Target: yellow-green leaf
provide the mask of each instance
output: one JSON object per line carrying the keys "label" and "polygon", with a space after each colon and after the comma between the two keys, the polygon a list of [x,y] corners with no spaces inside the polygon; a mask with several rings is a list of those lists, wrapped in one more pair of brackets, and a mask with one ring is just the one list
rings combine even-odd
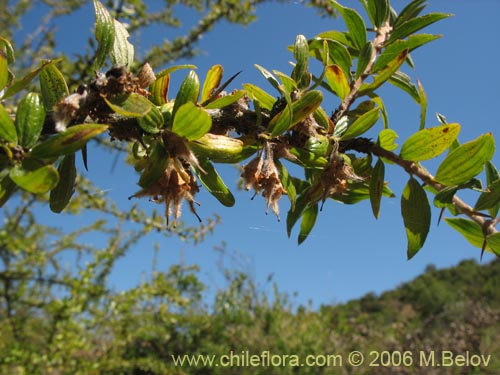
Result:
{"label": "yellow-green leaf", "polygon": [[57,170],[51,165],[46,165],[33,170],[29,170],[25,169],[21,166],[16,166],[10,170],[9,176],[16,185],[29,192],[35,194],[42,194],[47,192],[55,187],[60,179]]}
{"label": "yellow-green leaf", "polygon": [[350,91],[350,86],[347,77],[343,71],[339,66],[334,64],[329,66],[326,68],[325,77],[330,88],[336,93],[338,97],[342,100],[346,98]]}
{"label": "yellow-green leaf", "polygon": [[0,92],[4,89],[9,80],[8,61],[6,54],[4,52],[0,50]]}
{"label": "yellow-green leaf", "polygon": [[275,98],[259,87],[252,84],[242,84],[247,93],[249,97],[252,101],[258,101],[261,108],[265,109],[270,111],[273,107],[274,103],[276,102],[276,98]]}
{"label": "yellow-green leaf", "polygon": [[31,156],[35,158],[49,158],[72,153],[80,149],[92,138],[102,133],[108,129],[108,125],[96,124],[82,124],[69,127],[68,129],[49,138],[35,147],[31,152]]}
{"label": "yellow-green leaf", "polygon": [[122,23],[114,19],[113,21],[114,29],[114,34],[113,47],[110,52],[110,56],[111,60],[114,65],[123,65],[130,68],[133,62],[134,58],[134,47],[128,40],[129,34],[127,30]]}
{"label": "yellow-green leaf", "polygon": [[211,67],[208,71],[205,78],[202,89],[201,94],[201,102],[205,102],[207,100],[211,97],[212,93],[220,84],[222,78],[223,72],[223,67],[218,64]]}
{"label": "yellow-green leaf", "polygon": [[460,125],[457,123],[452,123],[431,128],[425,128],[415,133],[408,138],[402,146],[400,155],[404,160],[419,161],[424,161],[438,156],[450,147],[457,137],[460,131]]}
{"label": "yellow-green leaf", "polygon": [[198,98],[200,89],[200,84],[199,79],[195,71],[192,69],[182,83],[176,96],[173,110],[173,114],[174,118],[178,109],[184,104],[189,102],[193,103],[197,103]]}
{"label": "yellow-green leaf", "polygon": [[380,108],[376,107],[356,118],[356,120],[351,124],[348,127],[344,134],[342,135],[341,140],[347,140],[352,139],[358,136],[363,134],[371,128],[378,121],[380,114]]}
{"label": "yellow-green leaf", "polygon": [[108,56],[111,52],[113,48],[115,37],[115,27],[114,20],[102,3],[96,0],[94,0],[94,4],[96,21],[95,37],[98,43],[97,51],[95,57],[94,66],[96,70],[99,70],[104,64]]}
{"label": "yellow-green leaf", "polygon": [[459,185],[466,182],[480,173],[484,167],[484,163],[488,161],[493,157],[495,149],[495,143],[492,134],[488,133],[480,136],[476,139],[461,145],[452,150],[439,166],[435,177],[436,181],[448,186],[455,185]]}
{"label": "yellow-green leaf", "polygon": [[172,132],[176,133],[177,135],[185,138],[190,141],[198,139],[207,133],[210,129],[212,125],[212,119],[208,113],[191,102],[185,102],[178,110],[174,118],[172,128]]}
{"label": "yellow-green leaf", "polygon": [[13,143],[17,143],[17,137],[16,128],[13,121],[10,116],[10,115],[0,103],[0,139],[9,142]]}

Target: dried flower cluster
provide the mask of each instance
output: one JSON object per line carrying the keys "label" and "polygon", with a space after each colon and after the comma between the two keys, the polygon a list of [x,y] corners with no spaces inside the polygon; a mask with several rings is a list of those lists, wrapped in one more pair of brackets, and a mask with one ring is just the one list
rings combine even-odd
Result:
{"label": "dried flower cluster", "polygon": [[194,196],[199,190],[195,177],[189,168],[189,165],[177,158],[169,157],[164,172],[160,177],[158,181],[151,186],[136,193],[133,197],[142,197],[147,196],[151,197],[151,201],[158,203],[165,203],[165,214],[168,227],[169,223],[169,219],[173,216],[174,219],[171,225],[176,226],[176,220],[180,217],[183,200],[186,200],[189,206],[191,211],[201,223],[201,219],[196,212],[194,205],[198,203],[194,201]]}
{"label": "dried flower cluster", "polygon": [[279,172],[274,161],[272,146],[269,142],[266,142],[264,149],[257,157],[251,160],[248,164],[244,166],[242,177],[244,184],[246,190],[254,189],[256,195],[262,191],[262,196],[266,199],[267,205],[267,211],[270,207],[279,220],[279,207],[278,202],[282,195],[287,193],[283,186],[279,176]]}

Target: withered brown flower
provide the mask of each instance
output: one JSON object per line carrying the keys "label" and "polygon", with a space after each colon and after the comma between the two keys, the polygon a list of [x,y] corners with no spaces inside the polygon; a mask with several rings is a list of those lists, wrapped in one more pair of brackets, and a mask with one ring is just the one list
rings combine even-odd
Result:
{"label": "withered brown flower", "polygon": [[279,207],[278,202],[282,195],[287,193],[283,186],[279,176],[279,172],[274,161],[273,153],[270,142],[266,142],[264,150],[255,158],[251,160],[248,164],[244,166],[242,175],[241,175],[246,190],[254,189],[255,191],[254,197],[262,191],[262,195],[266,200],[267,207],[266,214],[270,207],[280,221],[279,212]]}
{"label": "withered brown flower", "polygon": [[195,204],[199,204],[194,200],[194,196],[199,190],[195,177],[186,163],[174,157],[170,157],[165,170],[158,181],[147,189],[143,189],[132,196],[139,197],[150,196],[152,201],[158,203],[165,203],[165,214],[168,227],[171,216],[173,216],[172,226],[176,227],[176,222],[181,214],[182,204],[184,200],[187,202],[191,211],[201,223],[201,219],[195,209]]}

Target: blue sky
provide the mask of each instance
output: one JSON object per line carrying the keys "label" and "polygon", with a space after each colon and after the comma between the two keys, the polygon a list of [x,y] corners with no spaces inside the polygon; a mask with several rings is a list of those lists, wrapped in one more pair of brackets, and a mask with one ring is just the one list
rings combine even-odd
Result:
{"label": "blue sky", "polygon": [[[221,254],[212,248],[225,240],[227,251],[239,258],[263,290],[272,291],[272,287],[266,280],[271,273],[281,292],[296,293],[295,303],[306,303],[311,299],[314,305],[343,302],[370,292],[381,293],[413,278],[422,272],[429,263],[445,268],[467,258],[479,259],[479,250],[474,248],[444,223],[437,226],[438,209],[434,209],[431,230],[424,248],[409,262],[406,258],[406,239],[400,212],[400,193],[409,176],[397,167],[387,165],[386,178],[397,197],[383,200],[380,217],[375,221],[368,201],[351,207],[331,201],[327,202],[310,237],[303,245],[297,247],[296,230],[288,240],[284,222],[289,205],[285,196],[281,203],[282,222],[278,222],[273,214],[265,215],[265,203],[261,196],[250,200],[253,193],[236,191],[238,172],[232,165],[221,168],[224,179],[235,195],[237,201],[235,207],[229,209],[221,206],[209,193],[202,192],[196,198],[202,205],[197,211],[203,219],[217,212],[222,218],[222,223],[206,241],[194,247],[177,240],[155,235],[148,236],[124,259],[120,261],[111,281],[115,288],[122,289],[133,285],[150,270],[154,241],[159,243],[159,268],[180,262],[201,265],[201,276],[208,286],[208,303],[213,292],[224,284],[217,266]],[[438,111],[446,116],[449,122],[458,122],[463,126],[459,139],[464,142],[490,131],[500,140],[498,117],[494,115],[499,103],[500,77],[498,73],[500,27],[497,18],[500,13],[500,2],[493,0],[432,0],[426,10],[453,13],[453,17],[440,22],[423,32],[443,34],[442,38],[414,52],[415,71],[406,72],[422,82],[429,100],[427,126],[438,125],[435,115]],[[342,19],[319,18],[314,10],[293,2],[289,4],[263,4],[257,8],[257,21],[245,27],[222,22],[198,42],[198,47],[205,52],[188,62],[196,65],[201,78],[212,64],[223,64],[227,77],[238,71],[243,71],[230,87],[237,88],[247,82],[259,85],[274,95],[273,90],[252,65],[256,63],[267,68],[290,72],[291,55],[287,49],[298,33],[310,38],[323,31],[344,28]],[[130,204],[125,198],[136,192],[137,175],[120,165],[111,173],[113,160],[94,153],[90,158],[89,177],[97,182],[122,208]],[[389,112],[390,126],[400,135],[399,144],[419,127],[419,108],[409,96],[392,87],[380,91]],[[85,7],[76,18],[64,18],[57,35],[62,51],[74,52],[84,45],[94,22],[91,7]],[[140,35],[137,46],[143,48],[179,32],[171,29],[156,28]],[[181,9],[185,26],[193,25],[197,21],[195,12]],[[196,220],[186,208],[183,217],[187,224],[196,224]],[[172,78],[179,84],[187,73],[181,71]],[[333,102],[326,100],[324,107],[329,113],[334,109]],[[342,3],[359,9],[359,2],[348,0]],[[55,224],[64,217],[46,213]],[[492,161],[500,166],[500,157],[497,153]],[[437,163],[424,164],[433,172]],[[381,128],[380,123],[370,135],[374,137]],[[144,199],[139,203],[145,206],[153,204]],[[482,262],[493,259],[487,253]],[[228,255],[225,260],[228,267],[232,264]]]}

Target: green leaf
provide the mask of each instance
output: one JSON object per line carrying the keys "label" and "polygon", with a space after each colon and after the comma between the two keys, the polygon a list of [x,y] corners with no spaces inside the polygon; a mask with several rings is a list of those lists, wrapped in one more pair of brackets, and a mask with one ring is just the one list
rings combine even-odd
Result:
{"label": "green leaf", "polygon": [[486,239],[487,243],[487,248],[492,252],[498,256],[500,256],[500,233],[494,233],[496,234],[488,235]]}
{"label": "green leaf", "polygon": [[317,123],[325,129],[329,129],[334,127],[334,125],[330,118],[324,109],[320,106],[316,110],[313,115]]}
{"label": "green leaf", "polygon": [[48,65],[53,64],[61,60],[45,60],[39,67],[31,71],[22,78],[11,85],[7,90],[4,95],[2,99],[5,99],[13,96],[30,85],[32,80],[40,73],[42,69]]}
{"label": "green leaf", "polygon": [[58,213],[62,212],[69,202],[75,190],[76,173],[75,162],[75,154],[73,153],[65,156],[58,167],[59,181],[57,185],[50,191],[50,208],[52,212]]}
{"label": "green leaf", "polygon": [[29,170],[25,169],[21,166],[18,165],[10,170],[9,176],[16,185],[29,192],[35,194],[42,194],[47,192],[55,187],[60,179],[57,171],[52,165],[43,166],[33,170]]}
{"label": "green leaf", "polygon": [[395,142],[395,141],[398,137],[397,133],[394,130],[390,129],[384,129],[380,131],[378,139],[378,145],[382,148],[388,151],[394,151],[398,146]]}
{"label": "green leaf", "polygon": [[185,138],[190,141],[198,139],[207,133],[210,129],[212,125],[212,119],[208,113],[191,102],[187,102],[180,107],[174,118],[172,128],[172,132],[176,133],[177,135]]}
{"label": "green leaf", "polygon": [[292,72],[292,79],[296,82],[299,89],[306,89],[309,85],[311,80],[311,76],[308,70],[309,56],[309,47],[307,39],[302,35],[297,35],[294,46],[294,56],[297,62]]}
{"label": "green leaf", "polygon": [[55,64],[47,64],[42,69],[39,76],[41,92],[42,98],[44,105],[46,111],[52,111],[54,105],[58,103],[62,98],[69,95],[69,91],[65,80],[62,74],[56,66]]}
{"label": "green leaf", "polygon": [[17,109],[15,123],[18,141],[21,146],[28,149],[34,146],[38,139],[41,133],[45,119],[45,111],[41,101],[40,95],[35,93],[29,93],[26,97],[21,100]]}
{"label": "green leaf", "polygon": [[200,165],[206,173],[195,169],[197,175],[200,180],[205,188],[222,204],[227,207],[232,207],[235,203],[235,199],[233,195],[217,172],[213,166],[211,162],[205,159],[199,160]]}
{"label": "green leaf", "polygon": [[305,209],[302,215],[300,230],[298,237],[298,243],[299,245],[305,241],[312,230],[315,224],[317,218],[318,212],[318,202]]}
{"label": "green leaf", "polygon": [[16,143],[18,142],[16,130],[16,127],[9,114],[0,103],[0,139],[1,139],[10,143]]}
{"label": "green leaf", "polygon": [[483,192],[479,197],[474,207],[475,210],[479,211],[496,207],[497,209],[500,201],[500,180],[496,180],[496,181],[488,185],[487,191]]}
{"label": "green leaf", "polygon": [[174,72],[178,70],[187,69],[194,69],[198,68],[194,65],[190,64],[182,64],[178,65],[174,65],[167,68],[159,72],[156,76],[157,79],[169,75]]}
{"label": "green leaf", "polygon": [[389,79],[388,82],[404,91],[410,95],[418,104],[420,100],[419,92],[416,86],[411,82],[411,78],[406,74],[400,71],[396,71]]}
{"label": "green leaf", "polygon": [[229,106],[245,96],[245,94],[246,94],[244,90],[239,90],[229,95],[226,95],[214,100],[208,104],[203,107],[206,109],[220,109]]}
{"label": "green leaf", "polygon": [[0,50],[0,92],[3,90],[9,81],[9,77],[8,62],[7,56],[4,52]]}
{"label": "green leaf", "polygon": [[387,0],[368,0],[364,2],[364,3],[372,23],[378,29],[384,22],[388,20],[390,8],[389,1]]}
{"label": "green leaf", "polygon": [[418,90],[419,94],[419,103],[421,108],[420,119],[420,129],[424,129],[425,128],[427,109],[427,97],[420,81],[417,81]]}
{"label": "green leaf", "polygon": [[436,157],[448,149],[457,137],[460,131],[460,126],[457,122],[452,124],[442,125],[436,127],[423,129],[415,133],[408,138],[402,146],[400,155],[402,159],[413,161],[424,161]]}
{"label": "green leaf", "polygon": [[182,83],[176,96],[173,110],[173,114],[174,118],[178,109],[184,104],[189,102],[193,103],[197,103],[198,98],[200,89],[200,84],[199,79],[195,71],[192,69]]}
{"label": "green leaf", "polygon": [[167,151],[165,147],[159,142],[154,142],[150,147],[148,151],[148,155],[145,167],[141,174],[138,184],[144,189],[147,189],[155,184],[164,176],[169,160],[169,156]]}
{"label": "green leaf", "polygon": [[[486,180],[488,186],[492,185],[494,183],[498,180],[500,180],[500,173],[491,161],[487,161],[485,164],[485,168]],[[491,217],[495,217],[497,216],[500,209],[500,198],[497,203],[489,209],[489,212]]]}
{"label": "green leaf", "polygon": [[95,37],[98,43],[94,64],[94,69],[99,70],[104,65],[108,55],[112,52],[115,38],[115,27],[114,20],[105,7],[98,0],[94,0],[94,4],[96,21]]}
{"label": "green leaf", "polygon": [[291,94],[294,90],[298,89],[297,82],[289,76],[279,71],[275,70],[272,70],[274,74],[279,77],[283,84],[279,87],[284,87],[284,91],[289,94]]}
{"label": "green leaf", "polygon": [[201,93],[201,102],[205,102],[207,100],[211,97],[212,93],[220,84],[222,78],[223,72],[223,67],[218,64],[211,67],[208,71],[205,78]]}
{"label": "green leaf", "polygon": [[143,96],[136,93],[130,93],[132,94],[121,95],[110,99],[104,98],[109,107],[116,113],[121,115],[127,117],[139,118],[147,115],[151,111],[154,106],[147,98]]}
{"label": "green leaf", "polygon": [[127,30],[122,23],[121,23],[113,18],[114,34],[113,45],[111,50],[109,51],[111,60],[114,65],[123,65],[129,68],[132,66],[134,58],[134,46],[128,41],[129,35]]}
{"label": "green leaf", "polygon": [[378,72],[378,74],[374,76],[373,81],[374,82],[362,84],[358,93],[359,96],[373,91],[379,87],[391,77],[400,67],[405,60],[408,54],[408,50],[405,50],[400,54],[393,60],[388,64],[387,64],[385,68]]}
{"label": "green leaf", "polygon": [[291,231],[293,227],[298,220],[303,214],[305,210],[309,207],[309,199],[310,199],[309,195],[310,187],[308,187],[303,190],[301,195],[297,198],[295,206],[288,211],[286,223],[287,229],[287,234],[289,238],[291,235]]}
{"label": "green leaf", "polygon": [[138,118],[138,124],[146,133],[155,134],[159,132],[164,123],[164,118],[162,114],[158,108],[151,103],[151,107],[150,111],[144,116]]}
{"label": "green leaf", "polygon": [[376,107],[357,117],[355,121],[349,125],[345,133],[341,136],[340,140],[347,140],[355,138],[363,134],[371,128],[378,121],[380,114],[380,108]]}
{"label": "green leaf", "polygon": [[7,59],[8,64],[11,64],[15,62],[15,54],[14,50],[10,41],[5,38],[0,36],[0,51],[2,51],[4,55]]}
{"label": "green leaf", "polygon": [[387,46],[378,57],[375,62],[372,69],[374,73],[384,68],[399,55],[403,52],[407,50],[410,52],[430,42],[440,38],[442,35],[420,34],[415,35],[411,35],[407,40],[399,40],[395,41]]}
{"label": "green leaf", "polygon": [[371,42],[367,42],[361,51],[359,55],[357,64],[355,77],[358,78],[364,73],[366,68],[371,60],[372,56],[373,47]]}
{"label": "green leaf", "polygon": [[257,64],[254,64],[254,65],[259,71],[273,87],[281,93],[281,90],[279,81],[275,78],[273,74],[263,67]]}
{"label": "green leaf", "polygon": [[385,166],[382,160],[378,158],[378,160],[374,167],[370,182],[370,200],[373,213],[376,219],[378,219],[380,210],[381,199],[383,194],[384,183],[385,171]]}
{"label": "green leaf", "polygon": [[288,106],[271,120],[268,127],[273,137],[281,134],[303,120],[309,115],[313,113],[320,105],[323,99],[322,91],[316,90],[308,91],[302,95],[299,99],[293,102],[291,107],[291,111],[288,110]]}
{"label": "green leaf", "polygon": [[461,145],[452,150],[439,166],[436,173],[435,180],[443,184],[448,186],[461,184],[469,180],[479,174],[484,169],[484,163],[488,161],[493,157],[495,149],[495,143],[492,135],[489,133],[480,136],[475,140]]}
{"label": "green leaf", "polygon": [[361,50],[365,46],[366,42],[366,27],[362,17],[353,9],[344,7],[335,1],[331,1],[331,3],[337,10],[342,16],[349,32],[348,36],[352,41],[356,49]]}
{"label": "green leaf", "polygon": [[261,107],[261,108],[265,109],[269,111],[273,108],[276,99],[272,96],[259,87],[252,84],[247,83],[242,85],[247,93],[249,97],[252,101],[258,101]]}
{"label": "green leaf", "polygon": [[170,79],[170,75],[166,74],[156,79],[154,83],[151,85],[150,90],[151,94],[150,99],[154,104],[160,106],[168,102],[168,94]]}
{"label": "green leaf", "polygon": [[[485,237],[481,227],[475,222],[471,220],[462,218],[445,218],[445,221],[454,229],[464,236],[467,241],[475,247],[482,248],[484,243]],[[490,251],[488,246],[486,250]]]}
{"label": "green leaf", "polygon": [[7,202],[10,197],[15,191],[17,187],[17,186],[7,174],[6,176],[5,176],[1,179],[0,184],[0,207],[4,207],[2,206]]}
{"label": "green leaf", "polygon": [[399,39],[403,39],[416,32],[438,21],[451,16],[451,14],[437,13],[432,13],[419,17],[413,18],[398,25],[396,25],[391,34],[387,43],[390,44]]}
{"label": "green leaf", "polygon": [[412,177],[411,177],[403,191],[401,201],[401,210],[406,231],[408,243],[407,254],[408,259],[411,259],[423,246],[430,228],[431,214],[430,206],[425,192],[421,185]]}
{"label": "green leaf", "polygon": [[259,150],[257,145],[245,145],[243,141],[222,135],[216,135],[209,133],[207,133],[199,138],[188,143],[188,147],[195,153],[197,157],[206,158],[216,163],[238,163],[244,160]]}
{"label": "green leaf", "polygon": [[409,20],[417,17],[426,6],[425,1],[427,0],[414,0],[404,7],[393,23],[396,26],[398,26],[405,22]]}
{"label": "green leaf", "polygon": [[326,68],[325,77],[329,86],[336,94],[342,101],[349,95],[350,91],[350,87],[349,82],[346,76],[341,68],[337,65],[331,65]]}
{"label": "green leaf", "polygon": [[283,186],[286,192],[291,204],[291,208],[293,209],[295,205],[297,193],[293,180],[290,175],[287,169],[279,160],[275,160],[275,164],[279,172],[279,176]]}
{"label": "green leaf", "polygon": [[[331,32],[321,34],[315,39],[312,40],[309,45],[311,55],[322,62],[324,65],[331,65],[330,61],[341,67],[345,75],[349,76],[352,65],[352,59],[346,47],[337,41],[330,38]],[[329,56],[324,56],[325,52],[324,43],[326,40],[327,46],[326,51],[328,51]],[[328,64],[324,63],[328,61]]]}
{"label": "green leaf", "polygon": [[86,143],[92,138],[102,133],[108,129],[108,125],[96,124],[82,124],[69,127],[66,131],[57,134],[51,137],[34,147],[30,154],[34,158],[50,158],[73,153],[85,146]]}

